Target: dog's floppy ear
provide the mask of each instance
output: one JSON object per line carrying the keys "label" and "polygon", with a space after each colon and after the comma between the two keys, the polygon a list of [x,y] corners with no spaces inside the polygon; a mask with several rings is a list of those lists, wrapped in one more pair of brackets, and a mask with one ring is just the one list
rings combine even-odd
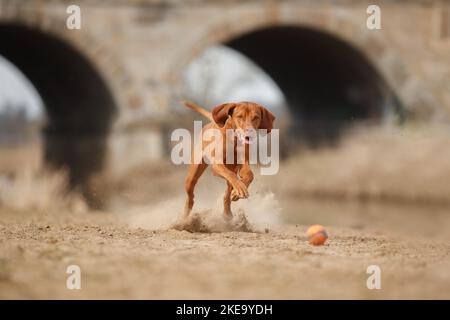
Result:
{"label": "dog's floppy ear", "polygon": [[237,104],[233,103],[225,103],[215,107],[212,111],[212,116],[214,120],[215,123],[222,127],[223,127],[229,116],[231,116],[233,111]]}
{"label": "dog's floppy ear", "polygon": [[269,133],[270,133],[273,127],[273,124],[276,118],[272,113],[265,108],[261,106],[260,105],[261,113],[261,120],[260,124],[259,129],[266,129],[268,134]]}

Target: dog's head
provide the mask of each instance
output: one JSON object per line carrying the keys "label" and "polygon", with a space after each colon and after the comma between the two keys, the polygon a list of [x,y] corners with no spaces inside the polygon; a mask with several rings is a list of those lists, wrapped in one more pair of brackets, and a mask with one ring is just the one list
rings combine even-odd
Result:
{"label": "dog's head", "polygon": [[240,141],[247,144],[252,143],[256,138],[256,130],[261,129],[266,129],[269,134],[272,130],[275,117],[272,113],[262,106],[258,104],[250,102],[241,102],[237,103],[226,103],[218,106],[213,109],[212,114],[215,123],[221,127],[223,127],[229,118],[232,126],[235,130]]}

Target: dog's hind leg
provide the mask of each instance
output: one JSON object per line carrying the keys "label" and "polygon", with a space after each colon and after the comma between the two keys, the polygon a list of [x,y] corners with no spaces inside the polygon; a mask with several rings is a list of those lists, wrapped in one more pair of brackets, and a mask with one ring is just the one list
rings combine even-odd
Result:
{"label": "dog's hind leg", "polygon": [[193,207],[194,203],[194,192],[195,186],[197,182],[200,177],[204,172],[207,167],[207,163],[201,163],[199,164],[191,164],[188,175],[186,179],[185,186],[185,188],[187,195],[184,211],[184,217],[188,217]]}

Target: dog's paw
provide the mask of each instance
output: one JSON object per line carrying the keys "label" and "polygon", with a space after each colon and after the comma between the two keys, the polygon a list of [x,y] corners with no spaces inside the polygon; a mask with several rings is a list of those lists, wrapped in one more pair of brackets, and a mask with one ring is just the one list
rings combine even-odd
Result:
{"label": "dog's paw", "polygon": [[249,197],[248,192],[245,194],[239,194],[239,192],[235,189],[233,189],[231,193],[230,197],[232,201],[236,201],[240,199],[244,199]]}
{"label": "dog's paw", "polygon": [[237,182],[233,184],[233,191],[237,194],[238,194],[240,198],[247,198],[249,194],[248,195],[248,191],[247,187],[242,181],[238,180],[237,181]]}
{"label": "dog's paw", "polygon": [[232,201],[236,201],[240,199],[239,195],[235,190],[234,188],[231,193],[230,197]]}

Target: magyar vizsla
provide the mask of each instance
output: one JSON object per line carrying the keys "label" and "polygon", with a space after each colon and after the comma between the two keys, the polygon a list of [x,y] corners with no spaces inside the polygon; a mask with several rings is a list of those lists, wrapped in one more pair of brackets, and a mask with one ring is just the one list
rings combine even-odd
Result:
{"label": "magyar vizsla", "polygon": [[[268,134],[272,129],[275,116],[264,107],[255,103],[250,102],[228,103],[223,104],[216,107],[210,112],[191,102],[184,102],[185,105],[191,109],[198,112],[212,121],[203,127],[201,135],[201,145],[203,150],[211,141],[204,138],[204,132],[209,129],[219,129],[223,139],[222,153],[220,155],[223,159],[222,163],[211,163],[211,167],[214,175],[224,178],[227,182],[227,188],[224,197],[224,215],[227,219],[232,217],[231,206],[231,201],[249,197],[248,188],[253,179],[253,173],[251,170],[249,162],[249,144],[253,142],[256,138],[255,132],[259,129],[266,129]],[[208,166],[202,153],[202,159],[196,163],[192,161],[186,181],[185,187],[187,195],[185,206],[184,217],[188,217],[194,205],[194,189],[198,180]],[[232,137],[233,141],[232,145],[234,154],[234,159],[232,163],[228,163],[225,158],[227,153],[226,148],[228,144],[227,139],[230,139],[226,132],[229,128],[235,133]],[[245,149],[245,160],[238,161],[236,151],[238,144]]]}

